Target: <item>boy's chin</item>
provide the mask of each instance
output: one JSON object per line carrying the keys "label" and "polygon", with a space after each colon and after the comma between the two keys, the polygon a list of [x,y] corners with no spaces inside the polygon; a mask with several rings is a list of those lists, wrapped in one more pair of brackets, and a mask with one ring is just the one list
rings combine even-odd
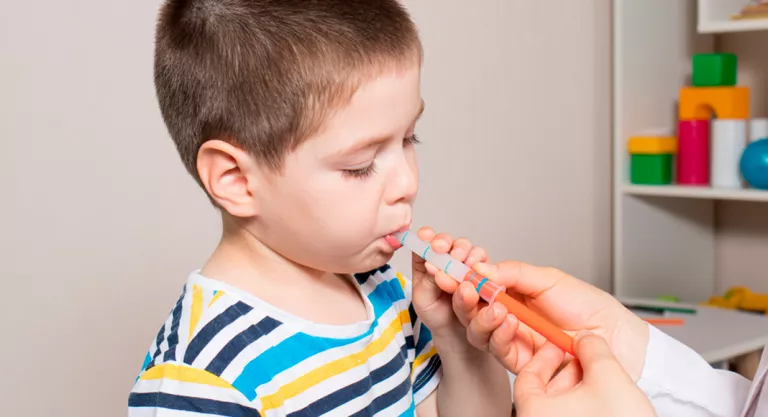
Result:
{"label": "boy's chin", "polygon": [[359,273],[368,272],[380,268],[391,260],[395,252],[388,246],[384,247],[378,243],[368,248],[362,255],[359,260],[349,267],[354,271],[345,271],[345,273]]}

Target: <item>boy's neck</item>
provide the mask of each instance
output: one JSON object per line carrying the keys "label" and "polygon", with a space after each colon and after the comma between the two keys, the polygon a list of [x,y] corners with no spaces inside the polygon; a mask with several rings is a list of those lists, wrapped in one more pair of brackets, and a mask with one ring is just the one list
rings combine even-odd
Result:
{"label": "boy's neck", "polygon": [[327,309],[327,305],[356,304],[356,308],[343,309],[350,313],[363,311],[363,315],[355,314],[355,321],[365,320],[365,306],[357,289],[348,277],[344,277],[327,271],[319,271],[294,262],[273,251],[245,229],[225,221],[223,236],[218,246],[201,270],[202,275],[225,283],[252,294],[269,303],[292,314],[309,319],[318,319],[327,324],[348,324],[350,317],[319,317],[319,310]]}

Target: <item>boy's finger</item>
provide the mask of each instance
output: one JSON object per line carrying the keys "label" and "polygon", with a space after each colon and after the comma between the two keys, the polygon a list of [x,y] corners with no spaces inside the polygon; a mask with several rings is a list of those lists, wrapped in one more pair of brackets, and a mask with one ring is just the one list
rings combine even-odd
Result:
{"label": "boy's finger", "polygon": [[[434,275],[440,270],[429,262],[424,262],[424,267],[427,273]],[[421,259],[420,256],[419,259]]]}
{"label": "boy's finger", "polygon": [[517,375],[514,386],[515,397],[544,394],[546,386],[561,363],[564,357],[564,352],[551,343],[547,342],[540,350],[536,352],[531,360]]}
{"label": "boy's finger", "polygon": [[[435,282],[443,291],[451,294],[455,293],[459,286],[459,283],[444,272],[440,270],[434,267]],[[431,266],[428,262],[427,266]]]}
{"label": "boy's finger", "polygon": [[480,247],[473,247],[469,254],[464,262],[467,266],[471,267],[479,262],[488,262],[488,257],[486,252],[484,248]]}
{"label": "boy's finger", "polygon": [[[505,367],[511,371],[515,371],[517,367],[516,358],[517,354],[516,350],[516,346],[513,342],[515,335],[519,325],[519,320],[513,315],[507,314],[501,325],[493,331],[489,341],[489,351],[497,358],[503,361]],[[505,362],[509,357],[514,357],[516,363],[509,363]]]}
{"label": "boy's finger", "polygon": [[436,235],[435,231],[432,228],[428,227],[421,227],[417,232],[417,236],[421,239],[427,242],[428,242],[434,239]]}
{"label": "boy's finger", "polygon": [[460,238],[453,242],[452,248],[450,252],[450,256],[462,262],[464,262],[470,253],[472,249],[472,244],[468,239],[464,238]]}
{"label": "boy's finger", "polygon": [[479,296],[472,285],[467,282],[462,282],[458,287],[453,296],[452,301],[454,312],[463,326],[468,326],[471,321],[477,315],[480,308],[478,304],[480,299]]}
{"label": "boy's finger", "polygon": [[[414,253],[411,254],[412,260],[412,269],[415,271],[422,273],[426,273],[428,272],[428,268],[424,259]],[[429,265],[433,268],[435,267],[433,266]],[[414,278],[416,278],[415,275]]]}
{"label": "boy's finger", "polygon": [[449,252],[453,246],[453,238],[449,234],[445,233],[440,233],[431,240],[432,241],[427,240],[430,244],[432,250],[436,253],[449,253]]}
{"label": "boy's finger", "polygon": [[488,349],[489,344],[492,332],[500,326],[504,321],[507,314],[507,308],[499,303],[497,303],[483,307],[469,324],[467,331],[468,342],[479,349],[484,350]]}

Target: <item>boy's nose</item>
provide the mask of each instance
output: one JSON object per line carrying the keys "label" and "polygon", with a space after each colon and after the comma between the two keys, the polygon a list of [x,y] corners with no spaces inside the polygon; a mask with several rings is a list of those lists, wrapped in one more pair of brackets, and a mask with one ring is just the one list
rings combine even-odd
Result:
{"label": "boy's nose", "polygon": [[411,203],[414,199],[418,190],[418,168],[408,163],[404,163],[396,168],[393,174],[391,182],[388,188],[388,203],[393,204],[400,202],[404,202]]}

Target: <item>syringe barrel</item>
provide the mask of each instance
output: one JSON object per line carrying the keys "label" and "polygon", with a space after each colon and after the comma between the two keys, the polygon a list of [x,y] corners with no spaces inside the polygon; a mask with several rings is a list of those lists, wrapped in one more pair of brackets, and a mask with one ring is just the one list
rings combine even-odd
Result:
{"label": "syringe barrel", "polygon": [[395,234],[395,236],[401,244],[436,267],[442,270],[458,282],[462,282],[468,273],[473,271],[461,262],[453,258],[448,254],[438,254],[433,251],[429,243],[422,240],[413,232],[407,231]]}
{"label": "syringe barrel", "polygon": [[413,232],[406,231],[394,235],[402,245],[418,255],[434,266],[444,271],[448,275],[458,282],[468,281],[475,287],[481,298],[487,302],[492,303],[500,292],[504,292],[505,288],[479,275],[462,262],[452,257],[448,254],[438,254],[433,251],[429,243],[422,240]]}
{"label": "syringe barrel", "polygon": [[509,313],[514,315],[523,323],[546,338],[565,351],[573,355],[573,339],[546,319],[531,310],[525,305],[507,294],[504,286],[497,284],[478,274],[463,263],[446,254],[437,254],[431,248],[430,244],[418,238],[415,232],[407,232],[396,233],[395,236],[401,244],[436,267],[441,269],[458,282],[468,281],[473,285],[481,298],[490,304],[494,302],[499,302],[506,306]]}

